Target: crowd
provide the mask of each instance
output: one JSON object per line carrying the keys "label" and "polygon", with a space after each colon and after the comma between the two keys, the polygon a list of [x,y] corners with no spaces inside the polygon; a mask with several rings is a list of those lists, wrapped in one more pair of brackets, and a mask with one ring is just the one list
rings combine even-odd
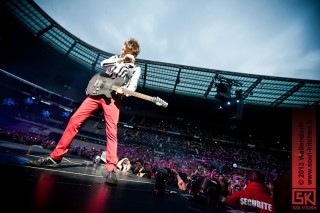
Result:
{"label": "crowd", "polygon": [[[271,198],[273,195],[273,186],[278,177],[290,168],[291,163],[287,155],[276,153],[272,151],[260,150],[243,146],[218,143],[210,143],[195,139],[181,137],[168,134],[157,134],[153,132],[143,131],[137,131],[133,129],[119,127],[119,133],[118,160],[117,167],[120,171],[130,173],[138,176],[142,178],[156,179],[160,176],[165,179],[165,185],[175,188],[179,194],[190,195],[193,200],[211,205],[215,205],[218,203],[226,203],[229,197],[236,192],[247,189],[251,181],[250,175],[252,171],[260,171],[264,175],[263,184],[266,188],[266,192]],[[31,133],[1,129],[1,139],[18,143],[30,145],[36,145],[45,149],[53,150],[57,142],[48,135],[47,136]],[[94,161],[103,155],[103,148],[96,148],[95,144],[87,143],[87,146],[76,145],[71,145],[69,153],[87,158]]]}

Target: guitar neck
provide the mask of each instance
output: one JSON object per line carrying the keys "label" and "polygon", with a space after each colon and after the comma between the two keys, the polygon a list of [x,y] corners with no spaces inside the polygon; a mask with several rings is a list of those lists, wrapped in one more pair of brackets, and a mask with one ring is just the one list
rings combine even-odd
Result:
{"label": "guitar neck", "polygon": [[[128,90],[129,89],[122,88],[123,93],[132,96],[142,99],[149,101],[153,100],[152,99],[152,97],[144,94]],[[114,91],[115,91],[120,87],[118,86],[112,85],[111,89]]]}

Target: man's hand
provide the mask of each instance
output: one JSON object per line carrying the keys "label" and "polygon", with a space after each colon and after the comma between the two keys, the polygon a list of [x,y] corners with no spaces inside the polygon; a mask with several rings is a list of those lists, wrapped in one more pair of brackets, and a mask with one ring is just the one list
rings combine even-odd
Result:
{"label": "man's hand", "polygon": [[119,87],[118,89],[117,87],[116,94],[117,95],[120,97],[122,97],[124,94],[121,87]]}
{"label": "man's hand", "polygon": [[133,64],[135,61],[135,57],[131,54],[127,54],[125,55],[120,57],[118,61],[118,63],[124,62],[128,63],[132,62]]}

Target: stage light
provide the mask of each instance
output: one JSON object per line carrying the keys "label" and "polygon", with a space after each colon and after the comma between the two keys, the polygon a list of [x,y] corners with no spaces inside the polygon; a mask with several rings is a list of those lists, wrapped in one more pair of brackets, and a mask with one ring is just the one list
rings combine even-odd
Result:
{"label": "stage light", "polygon": [[35,104],[34,98],[35,99],[34,97],[30,98],[31,97],[28,97],[24,99],[24,102],[29,105]]}
{"label": "stage light", "polygon": [[52,113],[51,113],[47,110],[42,110],[42,111],[41,115],[46,118],[49,118]]}
{"label": "stage light", "polygon": [[61,113],[61,116],[64,117],[69,117],[71,113],[72,112],[66,111],[65,111]]}
{"label": "stage light", "polygon": [[7,98],[3,100],[2,104],[8,106],[13,106],[18,104],[14,101],[14,100],[10,98]]}

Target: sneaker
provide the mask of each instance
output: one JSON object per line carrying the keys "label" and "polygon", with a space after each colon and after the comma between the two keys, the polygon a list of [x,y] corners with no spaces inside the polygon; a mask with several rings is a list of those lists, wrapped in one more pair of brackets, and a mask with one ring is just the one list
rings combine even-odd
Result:
{"label": "sneaker", "polygon": [[107,171],[106,174],[105,182],[111,184],[117,184],[118,182],[117,177],[114,171]]}
{"label": "sneaker", "polygon": [[36,160],[32,160],[28,161],[31,162],[29,163],[35,166],[42,166],[55,167],[59,167],[61,160],[54,160],[54,159],[50,157],[52,156],[46,156],[48,157],[43,157]]}

